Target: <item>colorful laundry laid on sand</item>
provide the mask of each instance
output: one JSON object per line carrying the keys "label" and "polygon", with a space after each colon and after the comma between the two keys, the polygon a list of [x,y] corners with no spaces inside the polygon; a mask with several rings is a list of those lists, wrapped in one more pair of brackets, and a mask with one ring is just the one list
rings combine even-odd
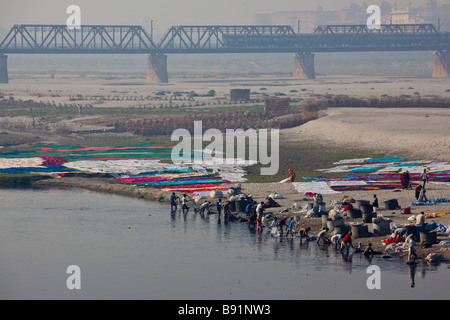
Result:
{"label": "colorful laundry laid on sand", "polygon": [[318,181],[320,182],[292,182],[292,184],[296,189],[299,193],[313,193],[325,195],[328,194],[332,194],[341,193],[336,191],[334,191],[326,182],[322,182]]}
{"label": "colorful laundry laid on sand", "polygon": [[[320,188],[326,192],[331,192],[326,189],[325,185],[335,192],[361,191],[402,189],[401,175],[407,171],[410,175],[412,184],[416,184],[421,183],[421,177],[425,168],[427,170],[428,178],[428,182],[437,184],[450,185],[450,164],[446,162],[418,161],[407,161],[407,159],[398,157],[386,157],[382,158],[370,158],[346,159],[332,163],[336,166],[324,169],[318,169],[315,171],[325,174],[342,174],[342,177],[336,178],[330,178],[322,176],[310,177],[302,177],[303,180],[308,181],[325,183]],[[300,189],[298,185],[294,185],[299,192],[304,193],[314,193],[318,191],[316,185],[302,185]]]}
{"label": "colorful laundry laid on sand", "polygon": [[173,164],[171,160],[173,147],[161,146],[150,144],[140,144],[129,146],[81,147],[74,145],[35,145],[28,151],[8,152],[0,153],[0,173],[17,174],[27,173],[66,176],[70,174],[75,175],[81,173],[110,175],[114,179],[114,183],[127,184],[142,188],[154,188],[169,191],[196,192],[203,192],[219,190],[225,192],[229,189],[225,185],[237,182],[245,182],[245,167],[255,163],[242,161],[241,159],[230,159],[214,158],[206,150],[203,155],[202,161],[198,162],[201,152],[197,151],[192,152],[191,157],[195,163]]}

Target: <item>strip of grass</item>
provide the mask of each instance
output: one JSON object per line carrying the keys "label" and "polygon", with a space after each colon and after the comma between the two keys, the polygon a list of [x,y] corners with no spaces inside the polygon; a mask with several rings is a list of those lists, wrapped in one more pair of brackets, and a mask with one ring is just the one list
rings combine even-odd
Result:
{"label": "strip of grass", "polygon": [[328,168],[334,166],[332,163],[345,159],[367,158],[374,157],[382,157],[385,155],[375,154],[368,150],[361,150],[347,149],[327,146],[313,145],[306,142],[290,142],[286,143],[280,142],[279,166],[279,170],[276,175],[268,176],[262,176],[260,172],[262,165],[258,164],[247,168],[248,174],[245,176],[249,182],[258,183],[263,183],[278,182],[289,177],[288,169],[292,169],[296,174],[296,181],[300,181],[301,177],[315,177],[320,176],[328,178],[338,178],[345,177],[345,173],[327,173],[315,171],[318,169]]}

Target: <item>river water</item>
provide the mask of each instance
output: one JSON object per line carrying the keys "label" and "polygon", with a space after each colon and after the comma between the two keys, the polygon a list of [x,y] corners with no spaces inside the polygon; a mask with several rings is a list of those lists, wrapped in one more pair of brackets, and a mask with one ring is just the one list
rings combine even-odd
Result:
{"label": "river water", "polygon": [[[171,214],[168,205],[76,189],[52,189],[48,190],[0,190],[0,299],[125,299],[186,300],[225,299],[244,300],[357,299],[447,299],[450,286],[450,269],[444,264],[434,267],[422,263],[412,269],[401,260],[376,257],[369,261],[359,254],[347,256],[339,253],[331,246],[324,248],[313,242],[300,244],[299,240],[280,240],[271,237],[269,233],[257,234],[249,231],[245,224],[219,222],[216,214],[204,219],[192,212]],[[72,264],[80,267],[75,282],[80,284],[80,289],[69,290],[66,282],[73,275],[66,270]],[[380,277],[375,282],[367,268],[378,265]],[[371,283],[379,283],[379,288],[368,289],[368,278]]]}

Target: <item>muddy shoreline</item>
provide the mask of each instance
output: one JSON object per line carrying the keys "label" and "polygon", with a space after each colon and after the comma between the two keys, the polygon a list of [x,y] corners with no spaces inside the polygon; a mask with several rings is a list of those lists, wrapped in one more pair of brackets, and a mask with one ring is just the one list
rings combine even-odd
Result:
{"label": "muddy shoreline", "polygon": [[[112,194],[161,203],[169,204],[170,192],[149,188],[140,188],[132,185],[116,184],[113,178],[85,177],[64,177],[62,178],[41,180],[33,183],[31,187],[40,188],[81,188],[96,192]],[[277,200],[283,207],[269,209],[265,212],[271,213],[280,218],[284,216],[288,217],[301,217],[296,228],[306,227],[310,227],[312,235],[316,234],[322,229],[322,218],[304,218],[304,213],[292,211],[282,214],[274,209],[284,209],[289,208],[291,203],[297,203],[303,205],[310,201],[297,192],[289,192],[290,184],[280,184],[276,183],[270,184],[244,184],[242,185],[244,193],[251,193],[256,201],[264,201],[268,190],[272,190],[276,187],[281,188],[285,191],[283,194],[284,199]],[[441,262],[450,262],[450,245],[444,246],[434,245],[429,248],[423,248],[418,244],[417,249],[418,261],[422,260],[431,253],[442,254]],[[356,247],[360,241],[362,246],[372,242],[374,250],[384,252],[386,246],[381,242],[389,237],[389,234],[384,236],[370,237],[355,239],[353,242]],[[391,219],[393,223],[398,223],[409,224],[407,217],[403,217],[398,213],[381,209],[379,212],[386,218]],[[434,219],[437,223],[448,225],[450,219],[450,215],[442,217],[438,217]],[[444,240],[449,242],[450,238],[449,235],[444,233],[438,233],[438,241]],[[395,254],[391,254],[392,257],[406,259],[406,252]],[[350,224],[362,220],[358,219],[345,218],[345,224]],[[324,196],[326,200],[331,199],[337,199],[342,197],[342,195],[334,195],[332,196]],[[447,209],[445,206],[436,208],[427,208],[423,210]],[[369,236],[373,230],[371,224],[367,224],[369,228]],[[244,213],[239,215],[245,217]],[[370,194],[365,192],[366,196]],[[420,208],[416,211],[424,209]]]}

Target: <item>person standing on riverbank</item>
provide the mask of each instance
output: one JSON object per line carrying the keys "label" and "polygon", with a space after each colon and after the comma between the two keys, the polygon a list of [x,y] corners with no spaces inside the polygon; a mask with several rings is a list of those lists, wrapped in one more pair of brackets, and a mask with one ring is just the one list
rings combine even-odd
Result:
{"label": "person standing on riverbank", "polygon": [[373,211],[375,213],[379,212],[378,211],[379,204],[378,199],[376,194],[373,195],[374,199],[372,203]]}
{"label": "person standing on riverbank", "polygon": [[262,202],[257,206],[256,211],[257,215],[261,215],[262,216],[264,208],[264,202]]}
{"label": "person standing on riverbank", "polygon": [[423,184],[422,188],[425,189],[426,181],[427,183],[428,179],[427,169],[424,169],[422,174],[421,179],[423,183]]}
{"label": "person standing on riverbank", "polygon": [[257,233],[260,234],[262,233],[262,219],[261,215],[257,214],[256,221]]}
{"label": "person standing on riverbank", "polygon": [[249,202],[246,207],[245,210],[247,218],[248,217],[250,217],[253,212],[254,207],[252,206],[254,205],[253,202],[254,201],[249,201]]}

